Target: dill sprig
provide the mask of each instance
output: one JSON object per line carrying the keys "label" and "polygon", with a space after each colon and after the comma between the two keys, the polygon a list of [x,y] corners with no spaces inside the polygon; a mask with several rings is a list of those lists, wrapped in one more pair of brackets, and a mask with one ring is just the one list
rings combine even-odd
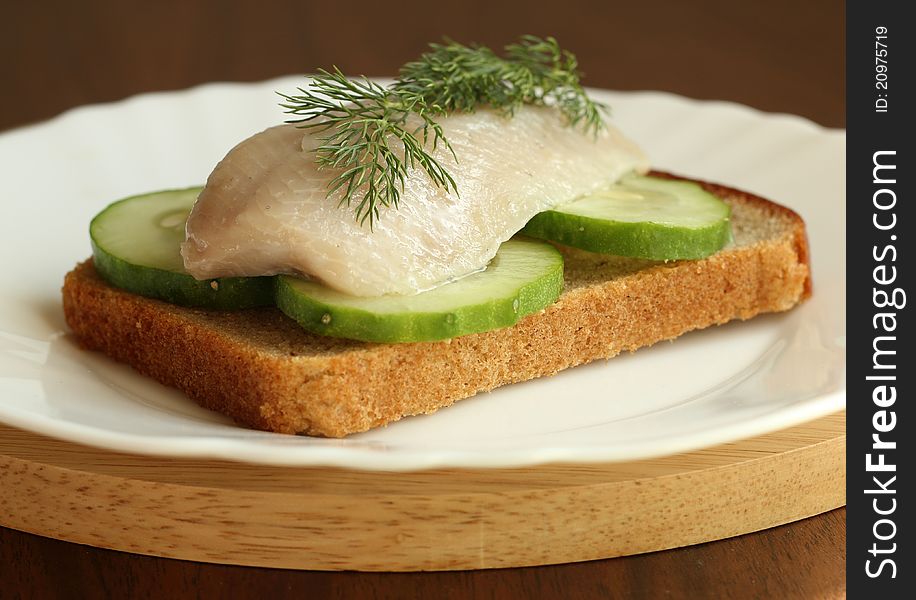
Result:
{"label": "dill sprig", "polygon": [[319,131],[316,161],[319,166],[340,170],[329,183],[327,197],[337,197],[340,206],[355,204],[356,219],[373,227],[380,214],[380,207],[397,207],[411,170],[422,169],[433,183],[448,192],[459,193],[454,179],[432,154],[441,144],[458,160],[435,118],[454,112],[473,112],[479,107],[490,107],[510,117],[523,104],[555,106],[565,117],[569,125],[596,134],[603,126],[605,106],[590,99],[580,84],[581,75],[574,54],[561,49],[555,39],[524,36],[517,43],[506,46],[504,58],[483,46],[467,46],[447,39],[444,44],[434,44],[418,60],[403,65],[394,84],[385,87],[366,78],[350,79],[335,67],[332,71],[321,70],[297,95],[281,94],[285,111],[299,118],[286,121]]}
{"label": "dill sprig", "polygon": [[473,112],[478,106],[488,106],[510,116],[523,104],[556,105],[573,127],[584,123],[586,131],[597,132],[604,126],[602,114],[607,107],[590,99],[581,85],[576,56],[562,49],[553,37],[543,39],[526,34],[519,42],[505,47],[506,57],[502,59],[486,46],[467,46],[448,40],[443,44],[430,44],[431,51],[402,67],[393,89],[410,97],[422,97],[427,104],[439,107],[445,112]]}
{"label": "dill sprig", "polygon": [[[431,117],[443,111],[428,107],[422,97],[398,93],[366,78],[350,80],[336,68],[332,72],[321,70],[314,76],[308,89],[300,88],[297,96],[281,95],[287,100],[282,105],[287,112],[302,117],[287,122],[301,123],[301,127],[318,129],[320,143],[316,150],[318,165],[341,171],[329,182],[328,198],[340,192],[339,205],[350,205],[360,189],[365,191],[356,206],[356,218],[362,225],[367,219],[372,227],[379,216],[379,205],[397,207],[410,170],[420,167],[436,185],[457,192],[455,181],[443,166],[426,150],[429,145],[433,151],[441,144],[451,150],[440,125]],[[411,127],[406,123],[411,115],[419,117],[420,125]]]}

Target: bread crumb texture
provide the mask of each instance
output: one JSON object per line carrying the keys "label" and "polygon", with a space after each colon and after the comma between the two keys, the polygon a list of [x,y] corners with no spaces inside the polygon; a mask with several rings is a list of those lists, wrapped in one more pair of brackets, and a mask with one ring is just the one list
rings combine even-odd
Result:
{"label": "bread crumb texture", "polygon": [[226,312],[185,308],[142,297],[108,286],[97,274],[90,259],[80,264],[64,278],[63,305],[67,322],[84,348],[100,351],[169,386],[176,387],[203,406],[230,416],[243,425],[268,431],[339,437],[377,427],[410,415],[430,413],[482,391],[543,376],[598,359],[605,359],[709,326],[791,308],[811,293],[808,248],[803,220],[792,211],[764,199],[731,188],[703,183],[704,187],[731,204],[734,240],[727,248],[704,260],[659,262],[608,256],[565,248],[565,290],[558,302],[508,328],[438,342],[379,344],[324,337],[306,332],[274,308]]}

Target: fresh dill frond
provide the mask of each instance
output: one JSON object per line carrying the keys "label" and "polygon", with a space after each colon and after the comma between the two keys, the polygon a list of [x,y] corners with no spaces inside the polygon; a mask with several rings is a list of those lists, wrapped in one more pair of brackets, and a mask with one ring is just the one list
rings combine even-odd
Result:
{"label": "fresh dill frond", "polygon": [[491,49],[481,46],[467,46],[448,40],[443,44],[430,44],[431,49],[416,61],[404,64],[392,89],[412,97],[422,97],[428,105],[440,107],[445,112],[472,112],[480,106],[490,107],[511,116],[522,104],[555,105],[573,127],[584,123],[586,131],[597,132],[604,126],[603,115],[607,107],[590,99],[581,85],[577,61],[573,53],[561,49],[557,41],[551,37],[544,39],[526,34],[519,42],[505,47],[506,58],[499,57]]}
{"label": "fresh dill frond", "polygon": [[[328,198],[339,193],[339,204],[350,206],[360,189],[365,191],[356,206],[356,218],[362,224],[368,219],[371,228],[379,216],[379,205],[397,207],[408,176],[413,168],[422,168],[433,182],[447,191],[457,192],[456,183],[444,167],[427,150],[428,145],[433,152],[440,144],[451,150],[440,126],[431,116],[442,112],[427,108],[422,98],[399,94],[366,78],[350,80],[336,68],[331,72],[323,70],[313,77],[309,88],[299,88],[299,95],[281,95],[286,101],[280,105],[289,113],[301,117],[287,121],[318,130],[317,164],[340,171],[329,183]],[[419,118],[419,125],[410,128],[406,122],[412,114]]]}
{"label": "fresh dill frond", "polygon": [[441,144],[458,161],[436,118],[455,112],[472,112],[483,106],[497,110],[509,117],[523,104],[555,106],[565,117],[569,125],[596,135],[604,126],[603,115],[607,107],[590,99],[581,85],[576,56],[560,48],[555,39],[526,36],[505,47],[505,57],[500,57],[486,46],[466,46],[449,40],[434,45],[416,61],[403,65],[394,84],[385,87],[366,78],[350,79],[335,67],[332,71],[321,70],[297,95],[283,95],[282,107],[297,118],[287,121],[317,130],[320,143],[316,151],[318,166],[340,170],[328,186],[328,197],[337,197],[340,205],[355,206],[357,220],[373,227],[380,215],[380,207],[397,207],[411,170],[422,169],[433,183],[448,192],[459,193],[454,179],[432,154]]}

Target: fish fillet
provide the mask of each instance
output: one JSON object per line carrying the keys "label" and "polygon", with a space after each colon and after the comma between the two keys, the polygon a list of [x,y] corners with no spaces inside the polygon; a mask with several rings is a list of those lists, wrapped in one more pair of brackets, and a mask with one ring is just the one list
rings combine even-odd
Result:
{"label": "fish fillet", "polygon": [[644,172],[649,164],[639,148],[610,126],[597,137],[566,126],[557,110],[541,107],[521,107],[511,119],[488,110],[442,118],[440,123],[459,160],[441,147],[434,154],[457,181],[458,194],[448,193],[431,183],[421,170],[411,172],[397,209],[383,207],[373,229],[356,221],[354,210],[326,197],[328,183],[336,174],[332,169],[319,169],[315,162],[316,133],[289,125],[276,126],[253,136],[234,147],[212,172],[188,219],[182,253],[186,270],[199,279],[293,273],[312,277],[333,288],[353,295],[414,294],[483,268],[495,254],[500,244],[522,228],[533,215],[612,183],[630,171]]}

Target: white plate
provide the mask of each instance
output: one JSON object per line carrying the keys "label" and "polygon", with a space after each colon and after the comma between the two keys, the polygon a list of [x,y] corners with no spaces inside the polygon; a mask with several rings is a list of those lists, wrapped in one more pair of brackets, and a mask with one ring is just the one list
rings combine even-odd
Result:
{"label": "white plate", "polygon": [[255,84],[211,84],[181,92],[148,94],[113,104],[81,107],[45,123],[0,135],[0,157],[4,184],[0,234],[0,420],[17,427],[73,441],[124,451],[172,456],[214,457],[258,463],[397,470],[443,467],[510,467],[554,461],[614,461],[644,458],[701,448],[783,428],[842,409],[845,404],[845,132],[822,128],[795,116],[763,114],[735,104],[695,101],[667,94],[595,92],[613,107],[613,121],[643,145],[657,167],[742,188],[782,202],[800,212],[809,225],[816,295],[793,312],[714,328],[609,361],[569,370],[557,376],[507,387],[469,399],[433,415],[412,418],[340,441],[278,435],[244,429],[101,355],[79,350],[66,329],[59,303],[62,275],[90,253],[87,230],[90,218],[112,200],[134,193],[199,184],[235,141],[283,119],[273,90],[292,91],[303,79],[287,78]]}

